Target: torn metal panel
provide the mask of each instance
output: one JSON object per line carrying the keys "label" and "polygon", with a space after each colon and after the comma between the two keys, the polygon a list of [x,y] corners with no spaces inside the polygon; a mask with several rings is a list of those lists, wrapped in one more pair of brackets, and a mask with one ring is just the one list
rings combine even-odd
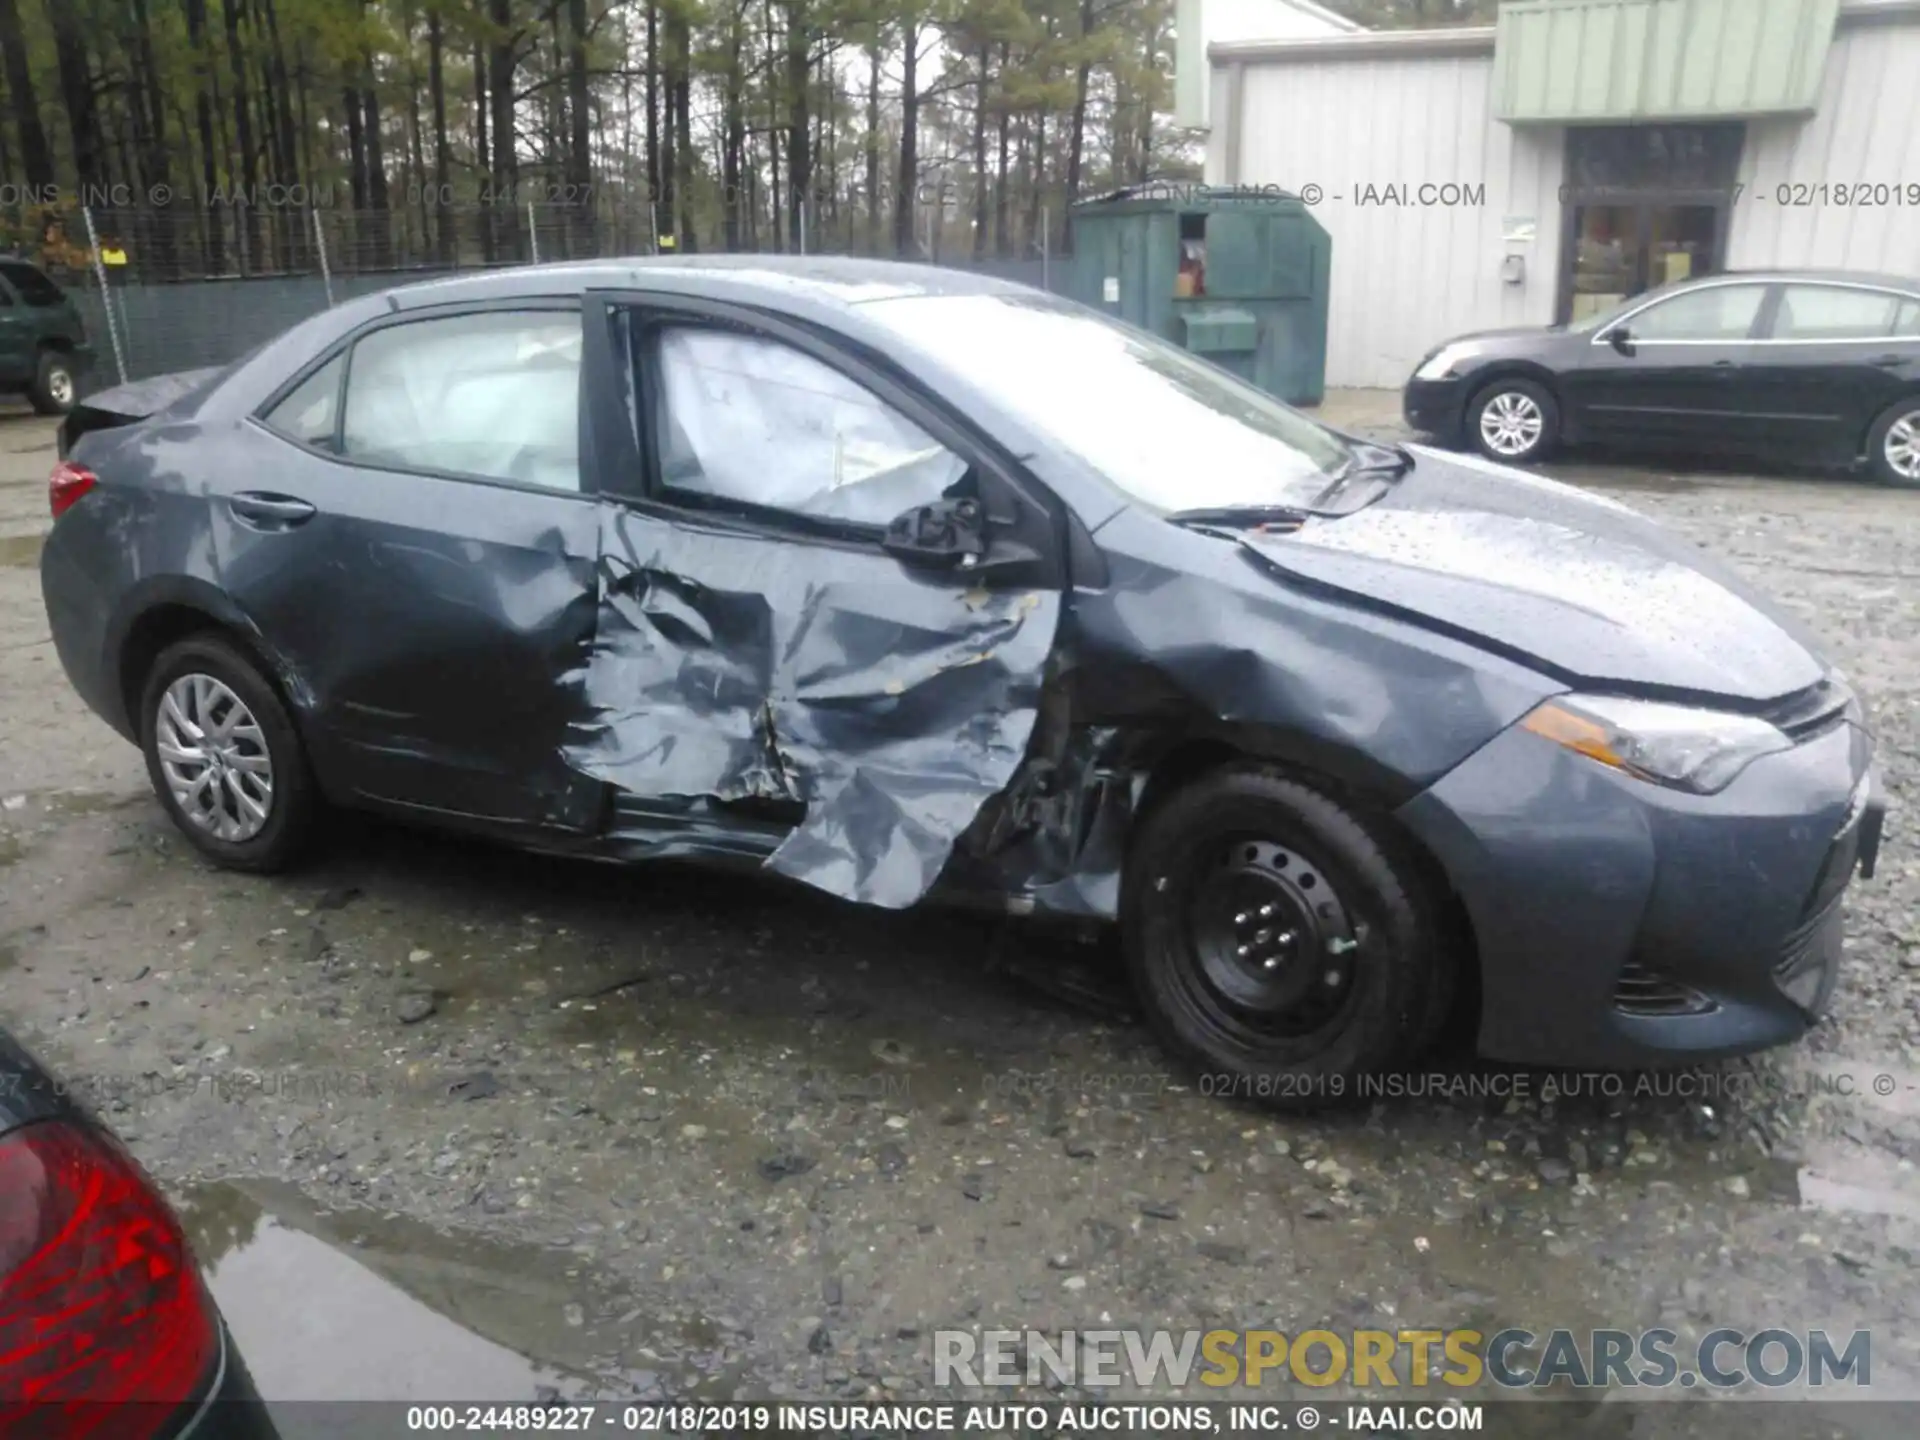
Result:
{"label": "torn metal panel", "polygon": [[584,681],[585,718],[574,727],[565,754],[583,772],[641,798],[796,803],[805,816],[768,859],[767,868],[851,900],[893,908],[909,906],[926,894],[983,805],[1013,778],[1032,735],[1045,665],[1059,627],[1060,597],[1050,592],[967,590],[960,581],[916,579],[883,554],[663,521],[609,502],[602,507],[600,621]]}
{"label": "torn metal panel", "polygon": [[985,862],[1012,903],[1047,914],[1102,919],[1117,919],[1128,835],[1148,774],[1127,752],[1139,736],[1112,726],[1068,727],[1047,723],[1067,713],[1064,687],[1049,692],[1045,736],[1009,787],[985,809],[965,840],[967,852]]}

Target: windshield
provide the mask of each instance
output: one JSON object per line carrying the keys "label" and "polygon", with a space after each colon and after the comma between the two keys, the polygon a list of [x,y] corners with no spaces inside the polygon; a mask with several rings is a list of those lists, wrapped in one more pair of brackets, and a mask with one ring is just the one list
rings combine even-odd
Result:
{"label": "windshield", "polygon": [[1344,440],[1277,400],[1174,346],[1086,309],[1047,296],[973,295],[896,298],[866,303],[861,311],[925,351],[1014,415],[1099,469],[1133,500],[1158,512],[1310,504],[1355,457]]}

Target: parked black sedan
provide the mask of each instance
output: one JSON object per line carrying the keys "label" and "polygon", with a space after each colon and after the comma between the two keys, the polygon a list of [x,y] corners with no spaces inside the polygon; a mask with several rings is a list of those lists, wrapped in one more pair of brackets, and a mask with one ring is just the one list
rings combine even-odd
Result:
{"label": "parked black sedan", "polygon": [[139,1164],[71,1092],[16,1041],[0,1029],[0,1432],[13,1440],[275,1440],[276,1430],[205,1286],[178,1219]]}
{"label": "parked black sedan", "polygon": [[291,864],[324,804],[360,807],[598,859],[688,858],[768,872],[853,902],[899,908],[943,897],[1118,926],[1146,1010],[1163,1039],[1221,1094],[1312,1105],[1416,1057],[1460,996],[1476,996],[1480,1049],[1505,1060],[1628,1066],[1742,1051],[1794,1039],[1821,1013],[1837,973],[1843,892],[1873,862],[1883,804],[1859,701],[1792,617],[1626,506],[1483,462],[1372,445],[1330,430],[1175,346],[1061,299],[989,278],[871,262],[719,257],[534,268],[449,280],[357,300],[309,320],[228,371],[91,397],[65,424],[41,576],[54,644],[76,690],[145,753],[156,795],[194,845],[223,865],[265,872]]}
{"label": "parked black sedan", "polygon": [[1424,358],[1404,390],[1405,417],[1412,428],[1508,464],[1542,459],[1557,446],[1583,444],[1770,457],[1825,467],[1865,467],[1885,483],[1920,487],[1920,280],[1840,272],[1731,273],[1659,288],[1573,325],[1488,332],[1452,339]]}

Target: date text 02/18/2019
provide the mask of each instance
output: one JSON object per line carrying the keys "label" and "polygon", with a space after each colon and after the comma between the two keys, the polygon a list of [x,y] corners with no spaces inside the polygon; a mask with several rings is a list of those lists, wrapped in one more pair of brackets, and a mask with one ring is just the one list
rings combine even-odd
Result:
{"label": "date text 02/18/2019", "polygon": [[[1725,187],[1726,199],[1735,204],[1757,202],[1789,208],[1833,207],[1840,208],[1920,208],[1920,179],[1890,181],[1798,181],[1756,185],[1743,182]],[[1617,187],[1562,184],[1557,198],[1564,204],[1603,203],[1616,194],[1625,196],[1639,192]]]}
{"label": "date text 02/18/2019", "polygon": [[1305,1404],[1175,1402],[1089,1405],[959,1404],[949,1402],[884,1404],[605,1404],[556,1402],[541,1404],[414,1404],[406,1408],[406,1432],[520,1434],[629,1432],[674,1436],[708,1436],[777,1433],[804,1435],[1008,1435],[1066,1430],[1162,1436],[1167,1433],[1236,1434],[1312,1433],[1326,1427],[1370,1430],[1387,1423],[1401,1430],[1478,1433],[1484,1426],[1481,1405],[1457,1401],[1417,1405],[1347,1406],[1344,1420],[1330,1407]]}

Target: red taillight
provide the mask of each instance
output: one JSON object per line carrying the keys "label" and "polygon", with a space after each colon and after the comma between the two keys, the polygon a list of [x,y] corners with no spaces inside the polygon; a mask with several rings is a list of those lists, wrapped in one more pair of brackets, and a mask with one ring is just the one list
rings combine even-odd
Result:
{"label": "red taillight", "polygon": [[179,1223],[135,1161],[111,1139],[55,1121],[29,1125],[0,1141],[0,1434],[98,1437],[157,1432],[179,1404],[202,1395],[220,1351],[215,1318]]}
{"label": "red taillight", "polygon": [[56,519],[93,488],[97,483],[97,477],[90,471],[69,461],[60,461],[53,469],[48,481],[50,510]]}

